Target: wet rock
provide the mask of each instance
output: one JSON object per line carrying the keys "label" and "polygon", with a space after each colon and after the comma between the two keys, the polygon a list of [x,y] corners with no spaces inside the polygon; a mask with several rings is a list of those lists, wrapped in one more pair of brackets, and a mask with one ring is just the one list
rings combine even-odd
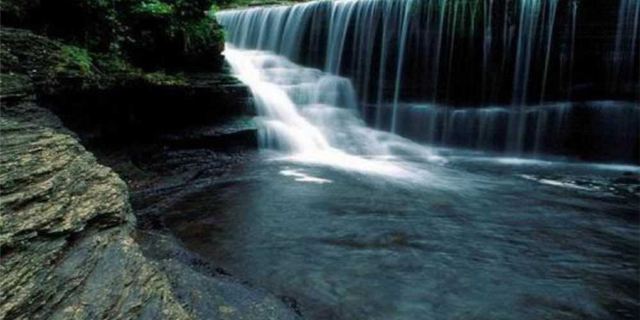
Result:
{"label": "wet rock", "polygon": [[[129,203],[128,186],[110,169],[101,165],[78,141],[78,136],[64,127],[62,121],[48,110],[38,106],[36,97],[32,95],[32,78],[17,75],[15,83],[2,82],[0,92],[3,96],[0,112],[0,271],[0,292],[4,293],[0,306],[0,319],[104,319],[108,318],[173,319],[293,319],[297,315],[276,297],[264,291],[250,287],[230,277],[207,271],[216,269],[204,266],[183,249],[171,238],[158,235],[152,241],[136,240],[136,219]],[[216,132],[223,135],[247,127],[238,125],[218,128]]]}
{"label": "wet rock", "polygon": [[186,149],[200,149],[204,148],[215,149],[222,149],[253,148],[257,148],[257,128],[252,118],[246,117],[242,117],[232,118],[223,122],[206,126],[181,131],[181,132],[163,135],[160,137],[161,143],[173,148]]}
{"label": "wet rock", "polygon": [[[0,123],[0,148],[2,152],[0,159],[0,237],[2,278],[0,282],[0,290],[3,294],[0,304],[0,318],[15,319],[51,318],[56,319],[72,318],[87,319],[118,318],[165,318],[188,319],[189,315],[172,294],[170,285],[164,274],[142,254],[132,235],[135,218],[131,212],[126,185],[113,171],[96,163],[95,158],[82,147],[75,138],[60,128],[60,122],[45,110],[40,110],[40,116],[33,110],[38,108],[27,103],[10,107],[4,106]],[[38,118],[37,122],[23,121]],[[25,113],[17,112],[24,107]]]}
{"label": "wet rock", "polygon": [[93,155],[80,145],[75,135],[65,128],[60,120],[48,110],[38,107],[30,97],[13,103],[4,101],[0,113],[0,267],[0,318],[5,319],[212,319],[295,319],[295,313],[276,297],[264,291],[250,287],[232,278],[218,274],[213,267],[203,266],[171,238],[156,235],[148,242],[149,236],[136,236],[136,219],[128,202],[129,194],[127,186],[112,170],[97,163]]}
{"label": "wet rock", "polygon": [[22,99],[33,94],[33,87],[30,80],[27,76],[20,74],[10,73],[8,74],[4,73],[0,75],[0,81],[3,85],[0,85],[0,99],[5,100],[3,101],[9,100]]}
{"label": "wet rock", "polygon": [[[129,201],[129,186],[111,169],[102,165],[114,156],[120,158],[112,162],[122,168],[130,185],[158,195],[169,193],[188,194],[189,186],[197,186],[225,169],[234,157],[218,153],[210,148],[252,148],[256,145],[255,126],[248,116],[253,112],[248,89],[226,74],[189,75],[184,81],[154,81],[147,75],[133,74],[117,77],[99,74],[91,61],[81,61],[86,53],[25,30],[2,28],[3,45],[0,49],[3,71],[0,75],[0,283],[0,319],[295,319],[297,314],[275,296],[217,272],[187,252],[172,238],[161,234],[141,235],[137,227],[150,220],[141,209],[141,222],[135,217]],[[88,142],[108,156],[97,160],[79,141]],[[148,158],[138,150],[157,152],[158,156]],[[137,167],[140,158],[149,169]],[[162,206],[154,206],[155,212],[161,215]],[[229,159],[224,161],[210,161],[218,158]]]}
{"label": "wet rock", "polygon": [[0,53],[2,60],[3,74],[7,75],[18,74],[28,77],[33,82],[33,87],[40,91],[51,91],[63,85],[75,87],[81,87],[95,84],[99,79],[92,66],[86,61],[82,61],[79,57],[88,59],[88,57],[80,55],[87,53],[76,47],[67,46],[57,41],[35,34],[28,30],[9,28],[1,28],[0,33],[3,43]]}
{"label": "wet rock", "polygon": [[[84,144],[125,144],[131,141],[149,142],[164,134],[190,134],[193,129],[222,123],[227,127],[239,122],[234,118],[256,115],[249,89],[229,74],[227,69],[217,72],[180,74],[172,76],[160,73],[145,73],[133,67],[116,73],[104,71],[97,58],[89,54],[86,50],[59,42],[23,29],[3,28],[0,32],[3,42],[0,54],[3,70],[0,96],[3,100],[20,99],[35,93],[38,105],[48,108],[63,120],[65,126],[77,133]],[[255,145],[254,133],[245,132],[233,141],[249,141],[249,145]]]}

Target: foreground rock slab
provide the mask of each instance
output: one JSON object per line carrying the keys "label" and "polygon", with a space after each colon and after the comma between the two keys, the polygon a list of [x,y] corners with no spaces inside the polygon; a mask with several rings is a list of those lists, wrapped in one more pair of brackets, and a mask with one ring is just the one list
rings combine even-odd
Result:
{"label": "foreground rock slab", "polygon": [[[193,84],[174,87],[151,83],[121,82],[117,89],[108,86],[112,77],[77,73],[78,69],[69,67],[60,42],[24,30],[2,28],[3,46],[0,50],[3,66],[0,76],[0,319],[296,319],[298,315],[277,297],[217,271],[184,249],[174,238],[158,232],[141,231],[131,206],[128,186],[113,170],[100,164],[79,142],[80,136],[85,144],[90,141],[84,131],[72,126],[75,115],[92,130],[102,125],[107,130],[122,130],[124,138],[129,140],[139,122],[129,123],[131,113],[116,113],[106,122],[89,121],[110,113],[117,101],[128,101],[127,107],[144,108],[145,95],[138,95],[139,100],[126,99],[142,85],[148,97],[157,92],[175,96],[173,102],[201,102],[200,97],[211,99],[228,95],[238,108],[246,104],[242,90],[223,76],[207,77]],[[253,129],[241,122],[223,130],[194,131],[183,138],[173,135],[164,143],[185,146],[217,143],[221,135],[231,135],[251,145]],[[120,100],[99,104],[101,89],[111,93],[124,92]],[[227,100],[220,100],[220,105],[227,106]],[[78,114],[67,108],[78,107]]]}
{"label": "foreground rock slab", "polygon": [[[63,131],[54,116],[27,104],[17,107],[25,111],[21,116],[0,118],[0,200],[1,206],[0,227],[0,244],[2,251],[0,290],[3,294],[0,303],[0,317],[5,318],[88,318],[133,317],[148,318],[163,317],[187,319],[190,315],[173,297],[166,278],[142,255],[132,236],[134,220],[128,201],[127,186],[109,169],[97,164],[95,158],[82,147],[72,135]],[[35,110],[40,113],[39,121],[23,121],[34,118]]]}
{"label": "foreground rock slab", "polygon": [[[298,317],[276,297],[223,277],[218,278],[199,272],[173,255],[167,254],[161,257],[147,257],[136,240],[135,219],[129,204],[127,186],[112,170],[97,163],[95,158],[80,145],[74,135],[63,127],[57,117],[28,100],[9,106],[3,105],[0,120],[0,293],[0,318],[5,319],[114,319],[290,319]],[[172,252],[180,252],[179,246],[168,239],[162,240],[171,244]]]}

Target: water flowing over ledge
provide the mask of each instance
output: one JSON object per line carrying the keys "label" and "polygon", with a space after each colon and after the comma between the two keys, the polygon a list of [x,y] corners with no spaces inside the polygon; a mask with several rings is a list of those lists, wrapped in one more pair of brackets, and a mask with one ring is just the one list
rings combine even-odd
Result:
{"label": "water flowing over ledge", "polygon": [[[590,160],[640,163],[638,148],[640,76],[638,31],[640,18],[640,1],[623,0],[595,4],[587,2],[550,0],[544,1],[519,0],[510,2],[445,0],[340,0],[336,1],[316,1],[290,6],[273,6],[219,12],[216,17],[228,32],[228,41],[238,48],[271,51],[297,63],[349,78],[358,97],[348,108],[357,110],[370,126],[431,143],[495,151],[517,156],[537,156],[550,153]],[[406,105],[431,105],[450,109],[437,111],[408,111]],[[596,145],[587,145],[582,141],[588,132],[602,132]],[[594,99],[628,102],[588,103]]]}
{"label": "water flowing over ledge", "polygon": [[494,103],[519,104],[566,99],[581,92],[580,86],[588,85],[591,91],[608,90],[598,93],[638,98],[637,90],[640,79],[638,67],[638,35],[640,4],[634,0],[625,0],[589,3],[572,0],[567,1],[411,0],[342,0],[338,1],[317,1],[291,6],[264,7],[220,12],[217,17],[228,33],[228,40],[237,47],[265,50],[284,55],[293,61],[352,78],[361,98],[369,104],[410,99],[442,103]]}
{"label": "water flowing over ledge", "polygon": [[[392,161],[396,154],[417,157],[427,161],[437,161],[441,160],[426,148],[396,135],[368,128],[358,116],[355,92],[347,79],[322,72],[316,69],[301,67],[283,57],[262,51],[238,50],[229,45],[225,51],[226,58],[239,79],[250,87],[254,95],[259,116],[257,120],[260,127],[259,142],[261,147],[284,152],[287,159],[305,163],[328,165],[349,170],[408,179],[416,174],[403,164]],[[290,170],[284,174],[292,175]]]}
{"label": "water flowing over ledge", "polygon": [[[550,103],[542,106],[533,106],[522,108],[511,108],[500,106],[491,106],[479,108],[451,108],[430,104],[400,104],[398,108],[399,127],[398,133],[411,139],[432,145],[447,146],[506,153],[511,145],[518,144],[523,153],[535,157],[550,155],[576,157],[598,161],[604,161],[613,159],[632,163],[637,160],[640,149],[639,137],[640,129],[640,110],[635,103],[615,101],[591,101],[585,102]],[[510,120],[523,118],[521,135],[511,135],[509,128]],[[382,111],[383,115],[390,117],[392,106],[388,105]],[[371,117],[368,122],[372,124],[376,121]]]}

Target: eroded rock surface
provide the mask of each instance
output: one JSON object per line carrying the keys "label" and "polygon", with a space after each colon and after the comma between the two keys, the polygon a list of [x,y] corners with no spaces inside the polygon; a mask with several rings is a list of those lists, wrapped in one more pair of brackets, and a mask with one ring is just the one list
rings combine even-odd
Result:
{"label": "eroded rock surface", "polygon": [[[135,219],[129,204],[127,186],[112,170],[97,163],[94,157],[82,147],[72,133],[65,129],[56,116],[28,100],[14,105],[3,105],[0,120],[0,243],[2,256],[0,266],[0,318],[13,319],[66,318],[93,319],[294,319],[298,316],[280,300],[267,292],[252,288],[232,278],[212,270],[186,251],[170,236],[158,234],[136,236]],[[142,238],[143,246],[135,239]]]}
{"label": "eroded rock surface", "polygon": [[0,290],[0,318],[14,319],[25,318],[156,318],[160,317],[182,319],[190,318],[189,312],[183,308],[173,295],[167,277],[142,254],[132,235],[135,220],[128,203],[128,192],[125,183],[111,170],[98,164],[93,156],[84,149],[71,134],[65,131],[55,117],[47,111],[26,102],[15,106],[3,108],[0,120],[0,244],[2,251]]}
{"label": "eroded rock surface", "polygon": [[[130,206],[128,186],[113,170],[100,164],[78,141],[81,136],[67,129],[59,118],[47,109],[41,107],[43,79],[50,79],[51,62],[39,60],[37,49],[42,47],[42,54],[59,52],[61,45],[51,40],[20,30],[3,30],[3,40],[10,38],[14,41],[2,49],[2,56],[15,59],[4,59],[0,85],[0,319],[294,319],[298,316],[278,298],[265,291],[254,288],[217,271],[190,254],[173,237],[160,233],[139,232],[136,227],[136,218]],[[244,126],[235,126],[227,131],[214,130],[196,131],[188,139],[207,144],[222,134],[229,134],[255,130]],[[186,144],[172,135],[169,142]],[[101,106],[83,104],[85,110]]]}

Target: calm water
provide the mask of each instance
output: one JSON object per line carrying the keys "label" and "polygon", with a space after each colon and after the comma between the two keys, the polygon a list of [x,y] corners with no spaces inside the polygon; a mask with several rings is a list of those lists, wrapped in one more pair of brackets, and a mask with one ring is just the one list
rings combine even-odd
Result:
{"label": "calm water", "polygon": [[168,219],[168,224],[187,246],[236,276],[278,294],[296,298],[304,317],[314,319],[637,319],[640,313],[639,290],[640,234],[637,189],[634,196],[632,186],[612,182],[624,182],[623,172],[639,169],[493,158],[445,153],[446,164],[404,162],[416,169],[416,179],[402,180],[286,161],[271,160],[272,155],[264,154],[232,174],[233,179],[218,184],[177,204]]}

